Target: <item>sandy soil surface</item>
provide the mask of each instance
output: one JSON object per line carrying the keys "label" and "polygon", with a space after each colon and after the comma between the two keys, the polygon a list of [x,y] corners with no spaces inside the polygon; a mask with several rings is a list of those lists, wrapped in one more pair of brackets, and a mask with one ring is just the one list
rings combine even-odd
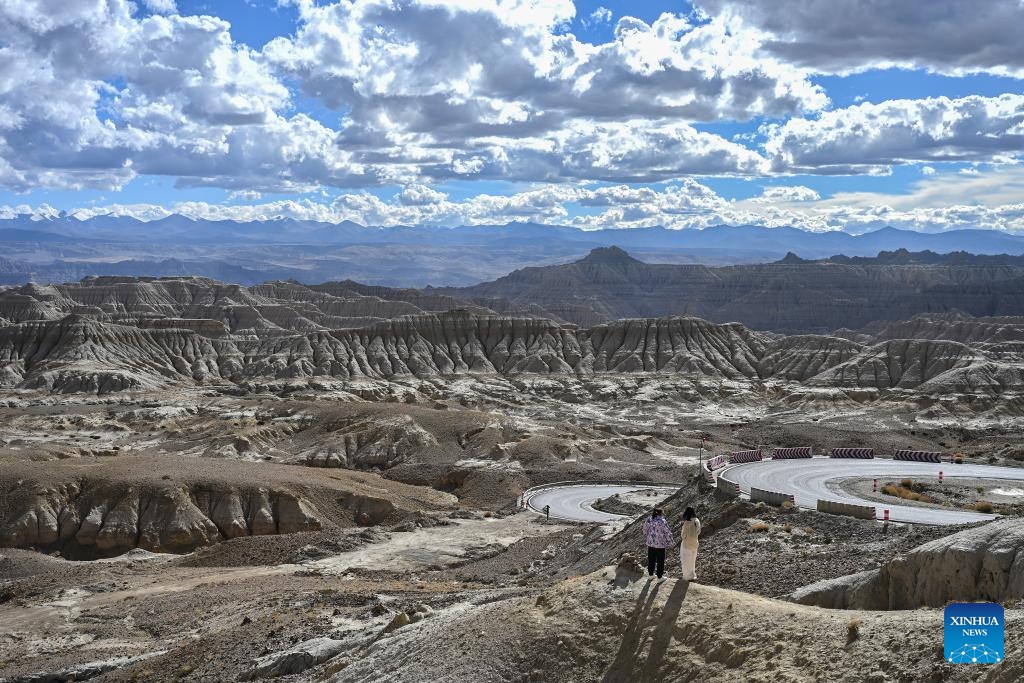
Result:
{"label": "sandy soil surface", "polygon": [[342,574],[353,568],[378,569],[397,572],[433,569],[463,562],[470,558],[496,554],[521,539],[537,534],[541,528],[547,533],[573,528],[571,525],[547,525],[540,527],[537,515],[524,512],[504,518],[453,519],[449,525],[420,530],[415,533],[390,533],[384,540],[358,549],[305,564],[307,569],[328,574]]}

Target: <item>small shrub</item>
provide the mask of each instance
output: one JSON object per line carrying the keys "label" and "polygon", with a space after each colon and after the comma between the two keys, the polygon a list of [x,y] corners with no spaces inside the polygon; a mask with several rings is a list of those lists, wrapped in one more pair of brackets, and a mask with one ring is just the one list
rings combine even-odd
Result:
{"label": "small shrub", "polygon": [[759,522],[751,525],[750,530],[752,532],[767,532],[769,529],[769,525],[763,522]]}
{"label": "small shrub", "polygon": [[[929,496],[902,485],[898,486],[890,483],[883,486],[881,490],[883,494],[901,498],[902,499],[923,502],[933,502]],[[918,485],[918,488],[922,489],[924,488]],[[911,480],[902,480],[906,482]]]}
{"label": "small shrub", "polygon": [[973,504],[969,506],[973,510],[984,513],[992,513],[994,508],[992,503],[987,501],[978,501]]}
{"label": "small shrub", "polygon": [[782,511],[792,511],[795,507],[794,502],[786,500],[781,503],[780,507]]}
{"label": "small shrub", "polygon": [[861,618],[855,617],[849,621],[847,628],[847,644],[851,644],[859,638],[860,634],[860,629],[862,622]]}
{"label": "small shrub", "polygon": [[963,455],[959,454],[957,454],[954,458],[954,463],[957,464],[963,464],[964,460],[964,459]]}
{"label": "small shrub", "polygon": [[482,515],[486,518],[491,518],[493,515],[494,514],[490,511],[485,511]]}
{"label": "small shrub", "polygon": [[792,529],[793,529],[792,525],[787,523],[783,527],[783,531],[786,533],[792,533]]}
{"label": "small shrub", "polygon": [[804,534],[811,535],[815,532],[814,531],[813,527],[803,527]]}
{"label": "small shrub", "polygon": [[914,485],[912,479],[908,478],[905,478],[900,480],[900,486],[904,488],[910,488]]}
{"label": "small shrub", "polygon": [[979,494],[983,494],[985,491],[985,487],[982,486],[978,486],[976,489]]}

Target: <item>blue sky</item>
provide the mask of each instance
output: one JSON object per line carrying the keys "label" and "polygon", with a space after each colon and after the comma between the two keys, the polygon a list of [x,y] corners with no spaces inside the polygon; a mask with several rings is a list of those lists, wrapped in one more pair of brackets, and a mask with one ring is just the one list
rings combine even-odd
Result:
{"label": "blue sky", "polygon": [[1024,231],[1024,175],[1019,164],[1024,146],[1024,52],[1012,29],[1024,22],[1024,10],[1016,0],[878,3],[851,0],[840,7],[823,0],[698,0],[694,3],[540,0],[359,0],[337,3],[324,0],[110,0],[106,6],[75,0],[57,17],[38,0],[13,0],[0,8],[10,84],[0,91],[0,216],[68,211],[84,217],[107,213],[153,218],[171,213],[245,220],[279,216],[385,225],[489,223],[531,220],[590,228],[659,225],[688,229],[729,222],[857,232],[888,225],[930,231],[970,227]]}

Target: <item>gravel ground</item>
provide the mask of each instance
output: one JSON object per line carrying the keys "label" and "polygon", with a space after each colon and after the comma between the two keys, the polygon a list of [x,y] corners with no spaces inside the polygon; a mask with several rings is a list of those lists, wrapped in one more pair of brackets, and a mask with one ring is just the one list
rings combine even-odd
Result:
{"label": "gravel ground", "polygon": [[[822,579],[841,576],[877,567],[898,555],[931,540],[943,537],[967,527],[935,527],[890,524],[888,529],[881,523],[807,511],[786,511],[773,507],[742,504],[737,521],[703,538],[697,564],[698,581],[772,597],[785,596],[800,587]],[[758,531],[759,525],[767,525],[767,530]]]}

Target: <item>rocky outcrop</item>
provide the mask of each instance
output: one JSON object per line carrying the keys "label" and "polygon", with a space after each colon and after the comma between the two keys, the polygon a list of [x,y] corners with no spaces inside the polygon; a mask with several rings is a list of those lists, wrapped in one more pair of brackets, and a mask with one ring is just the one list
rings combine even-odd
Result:
{"label": "rocky outcrop", "polygon": [[339,504],[344,508],[352,512],[352,517],[359,526],[370,526],[380,524],[391,516],[395,510],[394,504],[384,498],[353,493],[342,493],[338,499]]}
{"label": "rocky outcrop", "polygon": [[387,469],[406,461],[425,448],[438,447],[438,441],[432,434],[419,425],[409,415],[394,415],[361,420],[331,433],[324,443],[305,455],[305,464],[318,467],[375,468]]}
{"label": "rocky outcrop", "polygon": [[322,637],[318,637],[300,643],[286,650],[265,655],[256,660],[252,669],[242,675],[239,680],[248,681],[298,674],[303,672],[336,656],[352,646],[348,641]]}
{"label": "rocky outcrop", "polygon": [[894,340],[869,347],[850,359],[808,380],[806,384],[813,387],[837,387],[845,389],[908,390],[931,395],[952,394],[997,397],[1005,393],[1019,391],[1024,385],[1024,371],[1017,353],[991,354],[955,342],[923,340]]}
{"label": "rocky outcrop", "polygon": [[954,342],[919,340],[894,340],[867,348],[863,352],[819,375],[810,382],[817,386],[830,386],[885,389],[890,388],[914,388],[933,380],[951,370],[970,366],[979,358],[968,346]]}
{"label": "rocky outcrop", "polygon": [[[220,541],[238,537],[319,530],[321,523],[311,503],[289,492],[263,488],[230,488],[195,486],[134,486],[86,479],[45,488],[39,487],[29,495],[20,495],[20,507],[7,510],[0,531],[0,545],[7,547],[36,548],[43,550],[59,550],[69,558],[114,556],[136,547],[158,552],[185,552]],[[6,494],[13,496],[16,492],[10,489]]]}
{"label": "rocky outcrop", "polygon": [[201,382],[235,375],[241,370],[240,353],[235,343],[226,343],[182,329],[144,330],[129,326],[101,323],[90,319],[72,315],[55,322],[28,322],[0,328],[0,375],[25,388],[39,388],[54,391],[112,391],[130,388],[155,388],[169,381],[187,378]]}
{"label": "rocky outcrop", "polygon": [[757,368],[759,376],[798,381],[802,382],[853,359],[864,349],[860,344],[836,337],[809,335],[800,335],[775,340],[767,345],[762,356],[758,359]]}
{"label": "rocky outcrop", "polygon": [[621,320],[611,324],[594,327],[581,336],[581,367],[593,372],[669,372],[696,375],[717,375],[729,378],[751,377],[755,375],[758,358],[764,353],[765,339],[738,324],[716,325],[696,318],[664,318],[655,320]]}
{"label": "rocky outcrop", "polygon": [[800,589],[790,596],[795,602],[831,608],[879,610],[910,609],[921,607],[941,607],[950,602],[1018,600],[1024,597],[1024,525],[1018,519],[1003,519],[929,542],[890,562],[879,569],[815,583]]}

